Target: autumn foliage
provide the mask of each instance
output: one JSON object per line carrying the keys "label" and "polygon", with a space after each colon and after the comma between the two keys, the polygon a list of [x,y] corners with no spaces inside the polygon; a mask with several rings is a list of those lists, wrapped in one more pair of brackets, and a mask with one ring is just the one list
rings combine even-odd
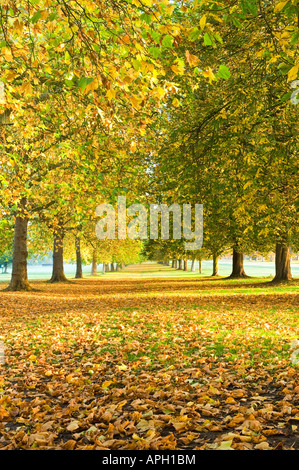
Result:
{"label": "autumn foliage", "polygon": [[5,449],[128,449],[132,450],[193,449],[298,449],[299,395],[298,370],[290,361],[290,344],[298,334],[298,302],[297,283],[287,287],[270,287],[267,280],[226,281],[195,277],[167,278],[167,267],[163,277],[155,277],[158,267],[150,270],[142,265],[136,268],[127,268],[126,273],[75,281],[70,285],[53,285],[37,282],[33,284],[37,291],[24,293],[1,293],[1,338],[5,338],[5,364],[1,365],[0,432],[0,448]]}

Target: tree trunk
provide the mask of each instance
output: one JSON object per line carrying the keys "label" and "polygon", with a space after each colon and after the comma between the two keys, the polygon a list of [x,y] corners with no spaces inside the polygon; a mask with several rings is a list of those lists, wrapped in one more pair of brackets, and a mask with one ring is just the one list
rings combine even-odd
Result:
{"label": "tree trunk", "polygon": [[244,255],[236,250],[236,248],[233,248],[233,265],[232,272],[229,278],[245,278],[249,277],[245,274],[243,262],[244,258]]}
{"label": "tree trunk", "polygon": [[191,263],[191,272],[195,272],[195,260],[193,259]]}
{"label": "tree trunk", "polygon": [[188,260],[184,260],[184,271],[187,271],[188,269]]}
{"label": "tree trunk", "polygon": [[179,260],[179,264],[178,269],[181,270],[183,269],[182,265],[182,261],[184,260],[180,259]]}
{"label": "tree trunk", "polygon": [[202,274],[202,260],[201,259],[197,260],[199,261],[199,273]]}
{"label": "tree trunk", "polygon": [[212,276],[218,276],[219,270],[218,263],[219,259],[218,256],[213,254],[213,271]]}
{"label": "tree trunk", "polygon": [[95,248],[93,251],[92,260],[91,275],[96,276],[97,274],[97,254]]}
{"label": "tree trunk", "polygon": [[18,212],[15,218],[14,233],[13,251],[12,272],[11,280],[9,285],[5,290],[12,291],[26,291],[31,290],[27,275],[27,258],[28,254],[27,249],[27,235],[28,219],[24,214],[26,207],[26,199],[22,198]]}
{"label": "tree trunk", "polygon": [[115,269],[117,273],[119,271],[119,267],[118,263],[116,263],[116,266]]}
{"label": "tree trunk", "polygon": [[289,246],[283,243],[278,243],[276,244],[275,267],[275,276],[273,282],[289,281],[292,280],[291,268],[290,263],[290,259]]}
{"label": "tree trunk", "polygon": [[106,263],[106,272],[110,272],[110,268],[109,263]]}
{"label": "tree trunk", "polygon": [[53,256],[53,263],[52,276],[49,282],[53,283],[60,282],[66,282],[67,279],[64,273],[63,262],[63,245],[64,233],[62,229],[59,228],[54,230],[53,239],[54,237]]}
{"label": "tree trunk", "polygon": [[83,278],[82,265],[81,253],[80,244],[80,239],[81,238],[77,237],[75,239],[76,261],[76,271],[75,278],[79,279],[82,278]]}
{"label": "tree trunk", "polygon": [[102,265],[102,274],[105,274],[106,270],[106,265],[104,262]]}
{"label": "tree trunk", "polygon": [[115,271],[114,267],[114,263],[112,261],[111,266],[111,272],[114,272]]}
{"label": "tree trunk", "polygon": [[174,268],[175,266],[175,262],[176,261],[172,260],[171,267]]}

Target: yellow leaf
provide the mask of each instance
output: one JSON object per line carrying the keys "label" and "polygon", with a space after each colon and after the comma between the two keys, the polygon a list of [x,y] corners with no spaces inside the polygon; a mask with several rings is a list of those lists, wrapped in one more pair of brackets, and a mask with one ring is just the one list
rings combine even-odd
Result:
{"label": "yellow leaf", "polygon": [[190,66],[197,65],[197,64],[199,60],[197,56],[190,54],[190,53],[187,49],[186,52],[186,57],[188,62]]}
{"label": "yellow leaf", "polygon": [[99,84],[97,80],[93,80],[92,82],[88,84],[84,90],[84,94],[86,94],[90,91],[95,90],[98,88]]}
{"label": "yellow leaf", "polygon": [[217,450],[233,450],[231,446],[233,441],[231,440],[227,441],[222,441],[220,445],[217,448]]}
{"label": "yellow leaf", "polygon": [[40,12],[41,14],[41,19],[45,19],[47,18],[49,14],[47,10],[44,10]]}
{"label": "yellow leaf", "polygon": [[208,69],[202,72],[203,76],[207,78],[209,78],[210,82],[215,79],[215,76],[211,68],[209,67]]}
{"label": "yellow leaf", "polygon": [[22,22],[20,22],[17,18],[14,22],[13,27],[14,31],[19,34],[21,34],[23,30],[23,26],[24,26]]}
{"label": "yellow leaf", "polygon": [[274,11],[276,12],[280,12],[288,2],[289,1],[285,1],[278,3],[275,7]]}
{"label": "yellow leaf", "polygon": [[288,82],[295,80],[297,77],[299,69],[299,63],[297,64],[293,67],[292,67],[288,73]]}
{"label": "yellow leaf", "polygon": [[165,88],[160,87],[156,87],[153,91],[154,94],[160,98],[163,97],[166,92],[164,89]]}
{"label": "yellow leaf", "polygon": [[9,414],[2,405],[1,407],[0,405],[0,420],[9,416]]}
{"label": "yellow leaf", "polygon": [[184,67],[183,67],[179,65],[172,65],[171,68],[173,72],[180,75],[184,73]]}
{"label": "yellow leaf", "polygon": [[33,90],[32,89],[31,83],[28,80],[27,82],[23,82],[23,83],[20,88],[20,90],[24,93],[25,97],[27,95],[31,95]]}
{"label": "yellow leaf", "polygon": [[127,75],[123,78],[123,83],[127,84],[131,84],[134,79],[134,77]]}
{"label": "yellow leaf", "polygon": [[106,389],[114,382],[112,381],[104,381],[102,384],[102,388],[105,389]]}
{"label": "yellow leaf", "polygon": [[136,144],[133,140],[130,144],[130,150],[133,152],[135,152],[136,148]]}
{"label": "yellow leaf", "polygon": [[77,421],[73,421],[67,426],[67,430],[72,432],[73,431],[77,430],[79,427],[78,423]]}
{"label": "yellow leaf", "polygon": [[122,37],[123,42],[125,42],[125,44],[130,44],[131,42],[131,40],[129,36],[127,35],[126,35]]}
{"label": "yellow leaf", "polygon": [[7,81],[11,81],[19,74],[16,71],[12,70],[11,70],[7,72],[5,76],[5,77]]}
{"label": "yellow leaf", "polygon": [[106,95],[108,98],[110,100],[115,98],[116,94],[115,90],[111,89],[109,89],[106,94]]}
{"label": "yellow leaf", "polygon": [[233,397],[229,396],[229,398],[228,396],[225,402],[225,403],[230,404],[235,404],[236,402]]}
{"label": "yellow leaf", "polygon": [[0,81],[0,104],[5,104],[5,90],[4,83]]}
{"label": "yellow leaf", "polygon": [[203,30],[206,24],[207,17],[205,16],[207,15],[203,15],[200,20],[200,28]]}

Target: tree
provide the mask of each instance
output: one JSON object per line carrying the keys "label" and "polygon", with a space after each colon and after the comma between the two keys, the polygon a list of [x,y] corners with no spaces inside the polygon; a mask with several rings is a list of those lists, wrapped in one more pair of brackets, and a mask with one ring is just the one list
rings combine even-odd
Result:
{"label": "tree", "polygon": [[[296,111],[291,110],[290,93],[285,93],[290,80],[296,78],[298,71],[296,63],[296,44],[298,40],[298,5],[293,5],[289,2],[263,2],[249,1],[236,6],[236,2],[226,2],[226,6],[213,4],[210,11],[204,13],[207,2],[202,2],[190,17],[194,25],[187,41],[180,43],[186,54],[188,69],[196,70],[200,61],[205,64],[204,74],[210,81],[204,88],[193,80],[194,75],[186,73],[178,78],[177,90],[159,120],[159,135],[160,149],[156,164],[158,176],[167,182],[166,188],[175,194],[176,200],[189,197],[192,202],[203,202],[205,210],[205,247],[215,252],[214,259],[218,259],[215,244],[209,233],[221,234],[222,247],[219,246],[220,252],[229,247],[233,250],[233,267],[231,277],[246,277],[243,266],[243,253],[264,245],[264,239],[256,236],[256,226],[263,223],[267,225],[269,246],[270,232],[277,233],[278,240],[285,248],[278,251],[277,264],[288,265],[288,231],[294,231],[297,216],[294,205],[298,197],[296,192],[297,152],[294,140],[296,133]],[[261,221],[259,206],[267,207],[267,218],[274,202],[280,216]],[[258,179],[259,189],[256,184],[256,176],[261,175],[266,161],[277,178],[274,184],[271,172]],[[277,24],[284,32],[286,40],[277,31]],[[200,28],[205,31],[203,44],[201,40]],[[224,21],[215,18],[216,11]],[[208,16],[212,17],[210,23],[205,22]],[[208,246],[211,240],[214,246]]]}

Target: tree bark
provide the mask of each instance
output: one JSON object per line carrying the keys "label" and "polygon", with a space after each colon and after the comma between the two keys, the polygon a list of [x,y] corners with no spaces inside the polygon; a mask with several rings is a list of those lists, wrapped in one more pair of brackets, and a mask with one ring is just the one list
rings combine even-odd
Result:
{"label": "tree bark", "polygon": [[179,261],[178,265],[178,269],[181,270],[183,269],[182,262],[184,260],[180,259],[177,261]]}
{"label": "tree bark", "polygon": [[288,281],[292,280],[291,268],[290,263],[290,259],[289,246],[283,243],[276,243],[275,266],[275,276],[272,282],[277,282]]}
{"label": "tree bark", "polygon": [[96,276],[97,274],[97,254],[95,248],[93,251],[92,260],[91,275]]}
{"label": "tree bark", "polygon": [[246,278],[249,277],[245,274],[243,262],[244,262],[244,257],[243,253],[238,252],[236,248],[233,248],[233,265],[232,272],[229,278],[236,278],[234,279],[241,278]]}
{"label": "tree bark", "polygon": [[218,263],[219,259],[217,255],[213,254],[213,271],[212,276],[218,276],[219,274],[219,268]]}
{"label": "tree bark", "polygon": [[188,269],[188,260],[184,260],[184,271],[187,271]]}
{"label": "tree bark", "polygon": [[199,261],[199,273],[202,274],[202,260],[201,259],[197,260]]}
{"label": "tree bark", "polygon": [[53,256],[53,263],[52,276],[49,282],[53,283],[60,282],[66,282],[67,279],[64,273],[63,260],[63,247],[64,231],[60,228],[54,229],[53,239],[54,237]]}
{"label": "tree bark", "polygon": [[110,266],[111,266],[111,270],[110,268],[111,272],[113,272],[115,271],[114,265],[113,261]]}
{"label": "tree bark", "polygon": [[28,219],[25,214],[26,206],[26,199],[22,198],[20,202],[20,206],[15,218],[14,233],[13,251],[12,272],[11,280],[9,285],[5,290],[12,291],[27,291],[32,289],[29,283],[27,273],[27,258],[28,254],[27,247],[27,235]]}
{"label": "tree bark", "polygon": [[80,242],[80,237],[76,237],[75,240],[76,259],[76,271],[75,278],[79,279],[82,278],[83,278],[82,265],[81,251]]}
{"label": "tree bark", "polygon": [[195,260],[193,259],[191,263],[191,272],[195,272]]}

